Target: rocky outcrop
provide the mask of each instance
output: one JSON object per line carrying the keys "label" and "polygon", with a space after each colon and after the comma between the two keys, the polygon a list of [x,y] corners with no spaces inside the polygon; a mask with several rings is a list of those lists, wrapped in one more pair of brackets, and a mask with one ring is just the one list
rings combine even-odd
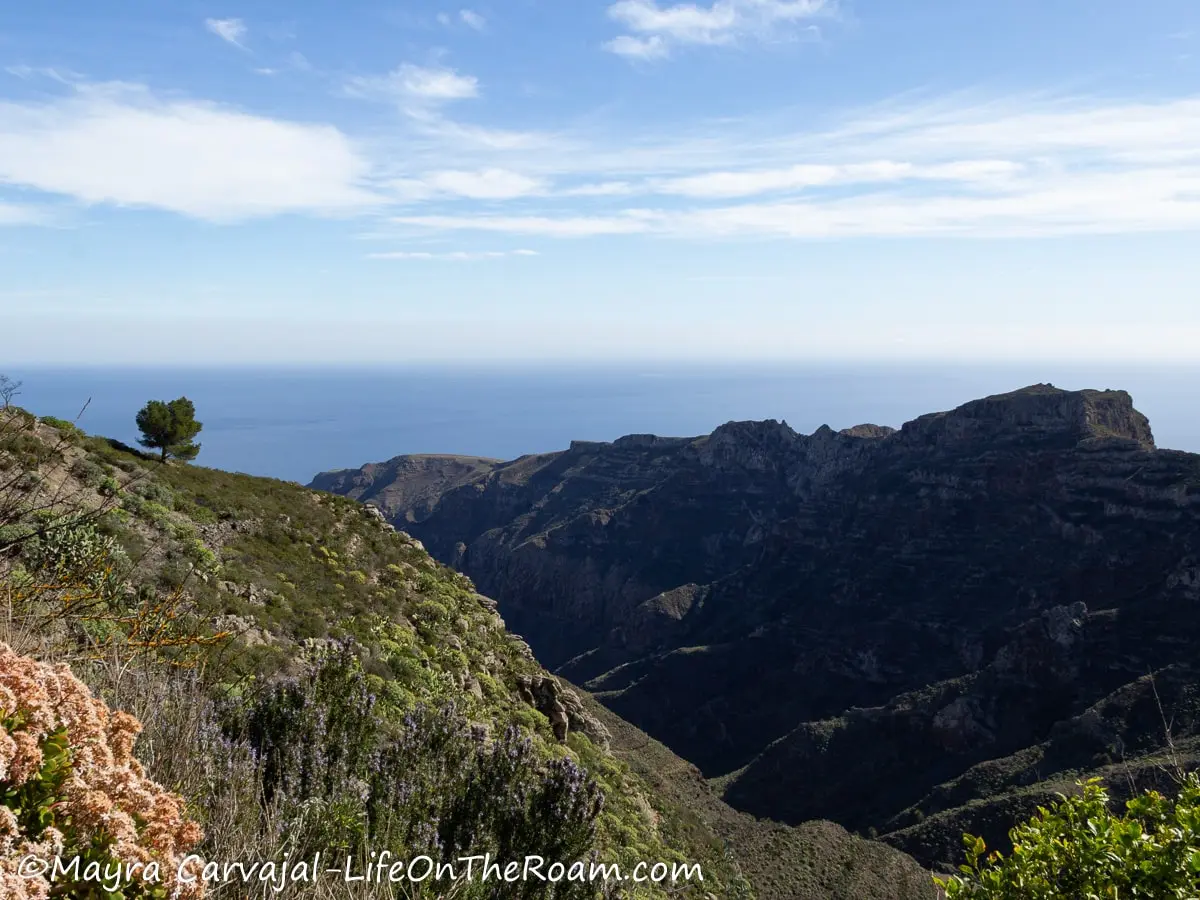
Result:
{"label": "rocky outcrop", "polygon": [[369,509],[385,509],[390,522],[402,524],[421,521],[431,514],[443,494],[490,471],[499,461],[484,458],[448,455],[401,456],[386,463],[368,465],[359,469],[328,472],[319,474],[309,487],[351,497],[365,503]]}
{"label": "rocky outcrop", "polygon": [[547,717],[557,740],[565,744],[569,732],[576,731],[586,735],[595,743],[607,750],[612,737],[605,725],[589,712],[577,693],[564,685],[556,678],[548,676],[523,676],[518,683],[518,693],[523,701]]}
{"label": "rocky outcrop", "polygon": [[[727,795],[740,808],[789,822],[828,817],[849,827],[905,836],[905,848],[936,862],[911,811],[982,762],[1032,752],[1057,726],[1149,672],[1187,662],[1200,632],[1200,456],[1155,448],[1151,428],[1124,391],[1068,391],[1036,385],[918,418],[896,430],[873,425],[801,435],[782,422],[735,422],[695,439],[631,436],[611,443],[575,442],[565,451],[482,465],[471,475],[447,469],[445,492],[429,495],[431,457],[401,458],[374,469],[399,473],[396,498],[427,490],[428,505],[417,522],[408,505],[389,505],[378,482],[372,488],[384,513],[469,574],[548,667],[595,692],[610,707],[716,778],[733,772]],[[987,781],[966,779],[955,795],[964,811],[987,796]],[[1062,770],[1092,767],[1090,755],[1062,760]],[[403,485],[411,465],[420,472],[416,487]]]}

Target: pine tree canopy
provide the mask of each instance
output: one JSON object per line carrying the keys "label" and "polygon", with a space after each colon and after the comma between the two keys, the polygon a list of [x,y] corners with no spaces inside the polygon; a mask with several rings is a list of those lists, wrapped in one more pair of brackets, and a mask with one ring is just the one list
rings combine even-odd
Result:
{"label": "pine tree canopy", "polygon": [[184,396],[169,402],[152,400],[137,414],[136,423],[142,434],[139,442],[143,446],[159,450],[164,463],[169,458],[192,461],[198,454],[201,446],[193,440],[202,428],[202,423],[196,421],[194,404]]}

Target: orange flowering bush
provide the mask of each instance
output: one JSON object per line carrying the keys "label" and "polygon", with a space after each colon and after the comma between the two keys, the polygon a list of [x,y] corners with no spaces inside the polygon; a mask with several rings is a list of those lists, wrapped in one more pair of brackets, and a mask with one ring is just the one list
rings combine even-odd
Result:
{"label": "orange flowering bush", "polygon": [[[203,893],[202,880],[179,880],[181,860],[202,838],[200,827],[186,816],[182,800],[147,777],[131,751],[142,725],[124,712],[113,712],[62,664],[51,666],[19,655],[0,642],[0,897],[16,900],[44,900],[53,894],[75,897],[199,898]],[[52,867],[57,858],[65,868],[78,859],[73,871],[55,873]],[[189,859],[188,875],[199,876],[200,863]]]}

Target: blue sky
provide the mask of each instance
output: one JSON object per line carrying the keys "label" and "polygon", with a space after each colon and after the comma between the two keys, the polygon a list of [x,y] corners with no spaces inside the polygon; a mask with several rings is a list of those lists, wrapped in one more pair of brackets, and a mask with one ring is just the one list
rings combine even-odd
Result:
{"label": "blue sky", "polygon": [[1200,341],[1196,233],[1200,226],[1200,7],[1192,0],[969,3],[947,0],[735,0],[674,4],[667,0],[514,0],[466,5],[429,2],[44,2],[0,12],[0,325],[11,362],[405,362],[470,359],[919,359],[1194,360]]}

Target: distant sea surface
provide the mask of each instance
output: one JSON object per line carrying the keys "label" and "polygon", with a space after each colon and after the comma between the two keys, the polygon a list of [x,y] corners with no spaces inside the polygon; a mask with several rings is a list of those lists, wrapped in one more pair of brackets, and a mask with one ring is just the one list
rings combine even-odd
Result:
{"label": "distant sea surface", "polygon": [[1149,417],[1159,447],[1200,452],[1200,369],[1016,365],[1001,367],[663,367],[644,366],[606,370],[576,368],[264,369],[48,368],[6,367],[0,359],[0,371],[24,383],[16,403],[38,414],[74,420],[87,402],[78,424],[88,432],[136,443],[135,413],[149,399],[191,398],[203,423],[201,465],[307,483],[319,471],[354,467],[408,453],[452,453],[504,458],[565,448],[571,440],[611,440],[628,433],[686,436],[705,434],[726,421],[774,418],[808,434],[823,424],[839,429],[866,422],[895,426],[927,412],[949,409],[973,399],[1045,381],[1066,388],[1121,388],[1132,392],[1136,407]]}

